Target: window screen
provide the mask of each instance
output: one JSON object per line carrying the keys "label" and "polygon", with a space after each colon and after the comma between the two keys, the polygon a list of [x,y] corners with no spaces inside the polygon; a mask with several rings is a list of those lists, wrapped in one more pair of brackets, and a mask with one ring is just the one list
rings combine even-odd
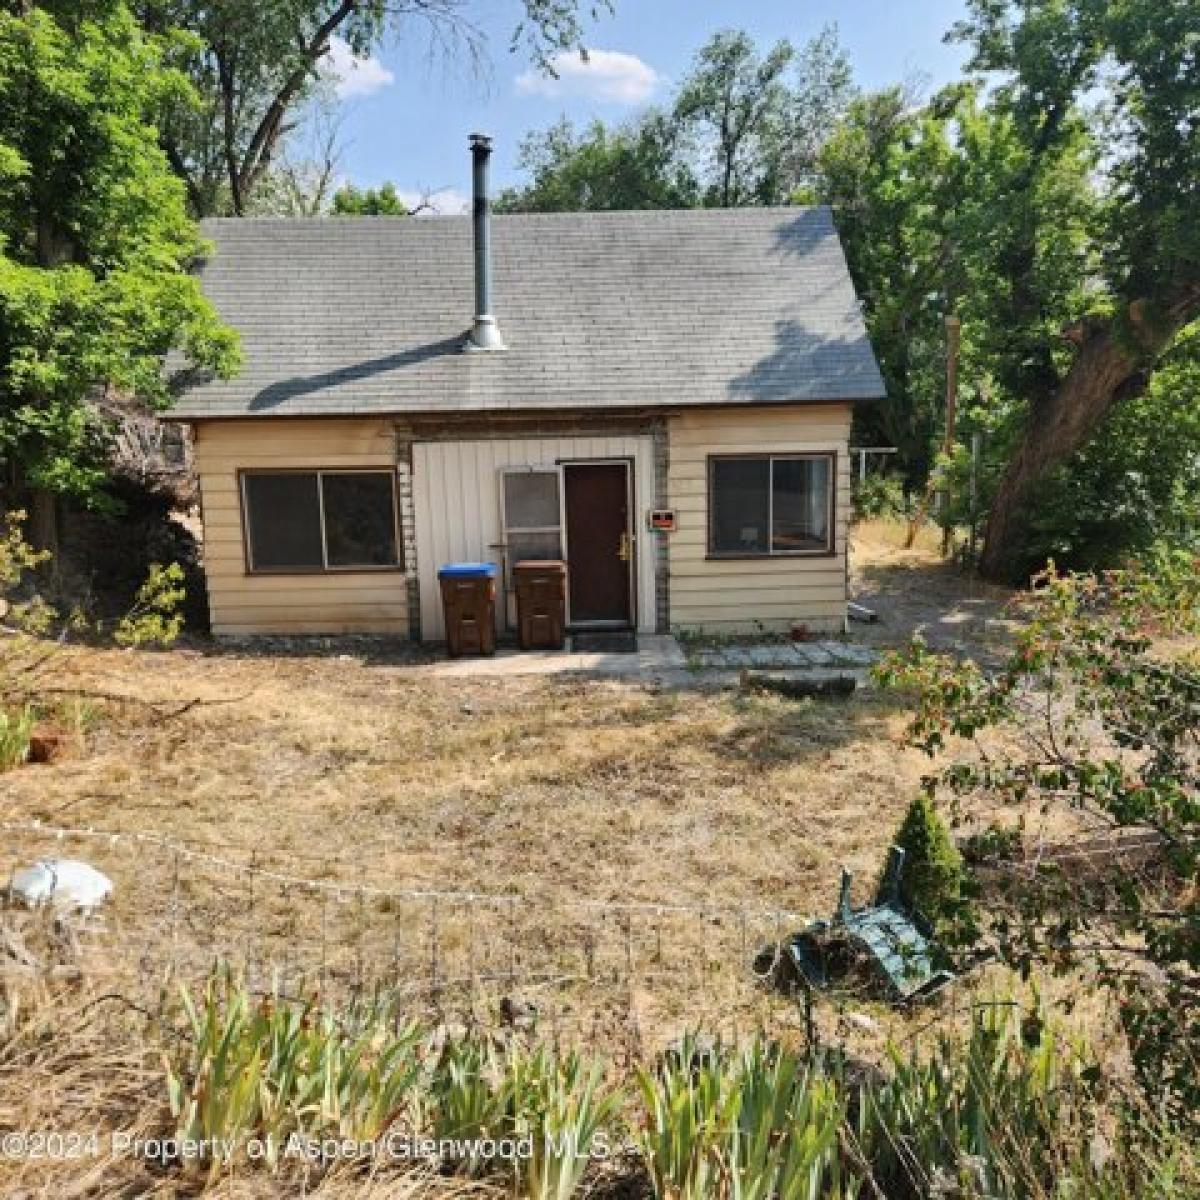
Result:
{"label": "window screen", "polygon": [[250,563],[252,569],[320,569],[324,566],[317,478],[316,474],[273,473],[244,476],[244,487]]}
{"label": "window screen", "polygon": [[712,464],[712,551],[718,554],[764,554],[769,552],[769,490],[770,459],[764,458],[715,459]]}
{"label": "window screen", "polygon": [[773,459],[772,464],[772,547],[775,552],[825,551],[829,542],[829,499],[830,489],[829,458]]}
{"label": "window screen", "polygon": [[533,471],[529,472],[508,472],[505,477],[505,523],[512,529],[534,529],[558,526],[560,521],[559,478],[557,471]]}
{"label": "window screen", "polygon": [[828,552],[831,546],[830,516],[832,488],[832,457],[824,456],[710,458],[710,553],[717,555],[760,555]]}
{"label": "window screen", "polygon": [[563,554],[560,497],[561,477],[558,468],[541,468],[521,469],[505,468],[501,475],[506,560],[509,568],[522,561],[542,559],[560,559]]}
{"label": "window screen", "polygon": [[399,561],[396,533],[394,478],[391,472],[308,472],[247,473],[242,477],[250,569],[259,570],[298,571],[396,566]]}
{"label": "window screen", "polygon": [[327,565],[331,567],[392,566],[397,564],[396,525],[391,473],[356,472],[352,473],[322,473]]}

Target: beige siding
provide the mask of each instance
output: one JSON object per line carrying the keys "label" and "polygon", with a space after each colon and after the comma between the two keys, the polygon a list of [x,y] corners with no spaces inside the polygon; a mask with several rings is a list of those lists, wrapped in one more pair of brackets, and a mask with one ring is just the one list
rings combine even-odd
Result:
{"label": "beige siding", "polygon": [[[671,623],[673,627],[725,632],[784,628],[802,622],[815,631],[838,631],[845,625],[846,534],[849,514],[850,469],[848,449],[851,415],[850,404],[693,410],[670,418],[668,496],[678,515],[678,529],[669,536]],[[710,454],[836,452],[835,555],[711,561],[707,556],[707,460]]]}
{"label": "beige siding", "polygon": [[356,572],[302,575],[252,575],[246,571],[237,471],[258,468],[395,467],[395,439],[390,422],[376,419],[202,421],[195,428],[195,451],[201,486],[204,526],[204,556],[213,633],[224,636],[283,633],[333,634],[363,632],[404,635],[408,629],[406,580],[402,572]]}

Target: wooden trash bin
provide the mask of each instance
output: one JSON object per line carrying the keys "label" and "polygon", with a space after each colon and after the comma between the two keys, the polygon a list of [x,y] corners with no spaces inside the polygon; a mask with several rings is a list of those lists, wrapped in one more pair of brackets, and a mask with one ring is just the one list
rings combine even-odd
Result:
{"label": "wooden trash bin", "polygon": [[527,560],[517,563],[513,568],[518,624],[518,636],[521,649],[561,649],[565,646],[566,626],[566,590],[567,564],[560,560]]}
{"label": "wooden trash bin", "polygon": [[447,650],[450,657],[458,657],[464,654],[492,655],[495,651],[495,620],[496,566],[489,563],[457,563],[442,567],[438,573],[445,619]]}

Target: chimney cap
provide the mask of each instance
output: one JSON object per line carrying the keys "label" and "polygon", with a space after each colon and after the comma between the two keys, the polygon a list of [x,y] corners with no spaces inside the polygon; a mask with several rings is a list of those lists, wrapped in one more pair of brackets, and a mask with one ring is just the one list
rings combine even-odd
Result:
{"label": "chimney cap", "polygon": [[491,135],[477,132],[469,134],[469,143],[472,150],[490,150],[492,147],[492,139]]}

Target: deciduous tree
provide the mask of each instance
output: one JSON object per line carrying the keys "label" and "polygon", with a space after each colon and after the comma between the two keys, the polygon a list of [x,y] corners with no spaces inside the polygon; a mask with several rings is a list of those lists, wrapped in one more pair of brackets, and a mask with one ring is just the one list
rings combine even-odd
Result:
{"label": "deciduous tree", "polygon": [[[254,192],[268,176],[298,112],[313,93],[335,37],[359,56],[374,51],[389,32],[407,32],[422,24],[431,38],[448,50],[461,49],[473,57],[480,49],[479,34],[471,19],[473,0],[273,0],[269,5],[236,0],[137,0],[140,17],[150,31],[185,28],[195,36],[180,48],[179,63],[193,81],[202,103],[165,105],[161,115],[162,140],[174,168],[187,185],[191,205],[196,215],[243,214],[251,210]],[[581,46],[583,23],[578,0],[523,0],[524,17],[512,39],[547,70],[556,51]],[[597,0],[590,13],[608,6]]]}
{"label": "deciduous tree", "polygon": [[[971,68],[991,75],[998,82],[993,105],[1010,121],[1024,159],[1017,186],[996,197],[997,216],[1004,222],[1004,255],[1009,305],[1007,324],[1024,346],[996,362],[1026,414],[990,510],[981,565],[986,575],[1021,579],[1031,566],[1025,548],[1029,506],[1039,484],[1089,442],[1112,410],[1142,392],[1156,365],[1183,329],[1200,315],[1200,12],[1191,0],[971,0],[969,18],[955,33],[975,47]],[[1091,259],[1086,284],[1066,324],[1051,330],[1040,284],[1046,273],[1044,249],[1053,243],[1063,217],[1047,199],[1097,97],[1106,118],[1095,164],[1101,196],[1088,225]]]}
{"label": "deciduous tree", "polygon": [[542,133],[531,134],[521,145],[520,165],[532,175],[528,186],[508,190],[496,198],[498,211],[577,211],[691,207],[699,201],[700,187],[681,149],[681,133],[669,114],[654,110],[628,125],[611,127],[596,121],[579,134],[565,119]]}
{"label": "deciduous tree", "polygon": [[37,489],[94,498],[105,480],[109,426],[93,401],[100,389],[113,389],[157,406],[168,402],[170,385],[163,368],[168,351],[181,350],[181,365],[226,372],[236,366],[235,338],[219,322],[188,268],[203,246],[187,213],[182,185],[171,171],[158,142],[153,116],[165,104],[186,101],[187,80],[164,65],[165,43],[140,29],[123,0],[51,1],[0,5],[0,457],[17,483]]}

